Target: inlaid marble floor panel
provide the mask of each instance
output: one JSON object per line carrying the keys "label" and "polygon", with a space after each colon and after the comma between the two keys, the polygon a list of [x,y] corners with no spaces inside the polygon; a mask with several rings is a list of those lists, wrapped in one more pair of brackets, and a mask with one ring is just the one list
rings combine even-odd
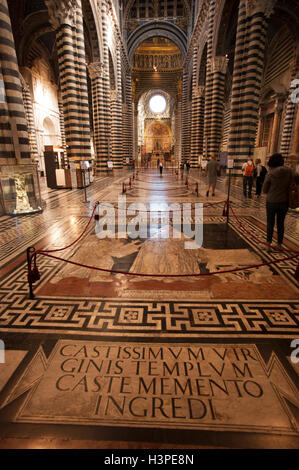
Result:
{"label": "inlaid marble floor panel", "polygon": [[[189,183],[199,182],[199,196],[186,183],[186,178],[166,169],[162,178],[156,170],[140,171],[126,195],[126,206],[136,202],[143,203],[146,212],[152,207],[163,210],[163,204],[203,202],[203,244],[201,248],[186,251],[184,234],[179,238],[165,237],[163,221],[159,221],[141,237],[134,240],[125,236],[101,240],[95,235],[96,223],[93,219],[80,242],[63,251],[52,253],[65,261],[38,255],[37,262],[41,277],[34,285],[35,299],[29,298],[25,248],[32,245],[39,250],[57,250],[70,244],[82,233],[97,201],[112,205],[116,210],[123,182],[128,182],[132,172],[98,178],[87,191],[89,203],[85,203],[82,191],[49,191],[42,182],[44,213],[23,217],[0,217],[0,276],[0,448],[77,448],[137,449],[166,448],[299,448],[298,360],[299,356],[299,309],[298,282],[294,277],[299,258],[286,259],[291,253],[267,252],[265,248],[265,198],[244,200],[237,185],[232,187],[231,201],[240,221],[230,215],[229,225],[223,213],[226,190],[225,180],[220,178],[215,198],[206,198],[206,181],[195,171],[189,175]],[[287,215],[284,250],[299,250],[299,216],[295,211]],[[69,261],[120,272],[114,273],[97,271],[66,263]],[[238,272],[209,276],[211,272],[241,268]],[[281,260],[252,270],[243,267]],[[195,213],[193,209],[186,220],[194,224]],[[170,234],[174,223],[173,214],[170,218]]]}

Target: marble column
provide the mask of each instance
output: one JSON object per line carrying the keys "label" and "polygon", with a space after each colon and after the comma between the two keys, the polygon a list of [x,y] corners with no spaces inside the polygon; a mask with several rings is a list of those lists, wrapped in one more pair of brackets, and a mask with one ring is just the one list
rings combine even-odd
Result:
{"label": "marble column", "polygon": [[58,91],[58,97],[59,117],[60,129],[61,139],[61,143],[62,147],[64,150],[64,154],[66,162],[68,162],[67,155],[67,148],[65,130],[65,126],[63,108],[63,103],[62,98],[61,91]]}
{"label": "marble column", "polygon": [[78,160],[91,159],[90,134],[89,103],[88,96],[87,77],[82,7],[81,0],[46,0],[46,4],[48,8],[50,20],[57,33],[57,48],[61,93],[63,105],[65,129],[68,158]]}
{"label": "marble column", "polygon": [[179,166],[182,160],[182,80],[183,79],[179,78],[176,85],[177,91],[177,103],[176,110],[175,129],[175,133],[176,137],[175,142],[175,159],[178,166]]}
{"label": "marble column", "polygon": [[297,104],[296,109],[296,117],[294,129],[292,142],[291,149],[291,154],[297,156],[297,160],[299,161],[299,104]]}
{"label": "marble column", "polygon": [[133,158],[135,161],[135,165],[137,165],[138,159],[138,111],[136,103],[134,103],[133,125]]}
{"label": "marble column", "polygon": [[281,120],[283,107],[283,99],[281,98],[277,98],[275,105],[274,117],[271,135],[270,142],[270,152],[269,150],[270,155],[274,154],[274,153],[278,152],[279,139],[280,135]]}
{"label": "marble column", "polygon": [[198,47],[194,46],[193,49],[193,67],[192,90],[192,94],[191,117],[191,140],[190,159],[191,167],[198,167],[198,154],[197,152],[198,148],[197,144],[198,130],[198,122],[199,118],[198,111],[198,79],[197,75],[198,63]]}
{"label": "marble column", "polygon": [[127,157],[131,160],[132,160],[133,152],[133,115],[132,94],[132,85],[131,74],[127,72],[126,81],[126,100],[127,122],[127,129],[128,149],[128,153]]}
{"label": "marble column", "polygon": [[191,141],[191,159],[194,167],[198,167],[199,163],[199,156],[202,156],[203,152],[204,126],[204,117],[205,95],[205,86],[196,86],[193,90],[193,96],[192,105],[193,103],[192,112],[192,118]]}
{"label": "marble column", "polygon": [[102,62],[96,62],[88,64],[88,69],[91,83],[92,99],[93,120],[94,134],[94,145],[96,165],[96,172],[107,171],[107,133],[105,116],[106,112],[104,105],[103,90],[104,88],[103,81],[104,68]]}
{"label": "marble column", "polygon": [[30,163],[30,151],[28,131],[23,99],[19,70],[16,53],[9,12],[6,0],[0,0],[0,40],[1,46],[0,69],[0,164]]}
{"label": "marble column", "polygon": [[191,134],[191,118],[190,114],[191,108],[191,103],[189,100],[189,92],[190,92],[188,84],[188,75],[186,72],[183,74],[182,89],[182,161],[189,160],[190,156],[190,148],[191,144],[190,140]]}
{"label": "marble column", "polygon": [[20,74],[22,90],[23,99],[28,132],[30,152],[32,160],[38,160],[39,158],[37,143],[35,124],[34,116],[33,107],[32,97],[29,84],[25,80]]}
{"label": "marble column", "polygon": [[120,169],[123,167],[122,154],[122,96],[121,71],[121,66],[120,45],[117,46],[116,55],[117,61],[115,90],[111,90],[110,94],[111,102],[111,127],[112,149],[112,158],[114,165],[114,169]]}
{"label": "marble column", "polygon": [[261,147],[262,145],[263,124],[263,113],[262,109],[259,110],[258,121],[258,125],[257,129],[256,142],[255,146],[257,147]]}
{"label": "marble column", "polygon": [[[296,110],[298,105],[294,101],[292,97],[294,89],[291,84],[296,83],[295,79],[298,75],[299,63],[299,58],[295,58],[291,64],[292,70],[291,82],[290,91],[286,104],[283,122],[282,136],[281,137],[280,151],[284,156],[288,156],[290,152],[293,153],[292,141],[296,116]],[[294,86],[297,87],[297,85]]]}
{"label": "marble column", "polygon": [[256,135],[258,120],[259,100],[261,91],[264,66],[267,34],[268,20],[272,13],[275,4],[275,0],[262,0],[258,1],[246,0],[240,0],[239,7],[234,66],[232,92],[232,110],[229,143],[229,157],[235,161],[234,172],[234,176],[238,177],[242,177],[242,164],[247,160],[248,156],[253,154],[256,139]]}
{"label": "marble column", "polygon": [[210,69],[212,74],[212,95],[211,100],[210,123],[210,130],[207,145],[208,157],[214,155],[219,156],[220,150],[224,113],[225,83],[228,61],[227,57],[218,57],[218,56],[211,59]]}
{"label": "marble column", "polygon": [[208,16],[208,21],[207,54],[206,81],[205,88],[205,99],[204,122],[204,136],[203,153],[205,158],[208,158],[210,155],[210,145],[212,133],[212,128],[211,121],[212,117],[213,95],[213,76],[212,65],[213,45],[214,33],[216,10],[216,0],[211,0],[209,5]]}

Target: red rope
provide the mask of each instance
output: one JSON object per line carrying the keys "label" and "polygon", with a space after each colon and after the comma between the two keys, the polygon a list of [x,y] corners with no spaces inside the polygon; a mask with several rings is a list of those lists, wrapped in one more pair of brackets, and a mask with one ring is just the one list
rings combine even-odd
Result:
{"label": "red rope", "polygon": [[98,203],[96,203],[93,209],[92,213],[86,226],[81,234],[77,239],[67,246],[63,248],[51,250],[40,250],[39,253],[49,253],[63,251],[69,248],[74,245],[83,237],[87,230],[94,216],[95,211],[98,205]]}
{"label": "red rope", "polygon": [[[177,210],[175,211],[171,210],[167,211],[163,211],[159,209],[152,209],[150,210],[144,211],[138,210],[138,212],[143,213],[154,213],[158,212],[162,213],[177,212],[182,212],[181,210]],[[211,207],[226,203],[226,201],[218,201],[220,202],[210,203],[205,203],[207,204],[202,203],[204,207]],[[119,209],[118,207],[114,207],[112,208],[118,211],[119,211]],[[110,207],[106,206],[107,209],[110,209]],[[127,211],[129,208],[124,209]],[[121,210],[123,210],[122,208]],[[105,206],[104,207],[105,209]],[[193,211],[193,208],[192,209]]]}
{"label": "red rope", "polygon": [[136,186],[135,189],[139,189],[147,191],[151,191],[156,192],[156,191],[163,192],[168,191],[172,191],[176,190],[174,191],[182,190],[182,189],[186,190],[186,188],[184,186],[175,188],[164,189],[160,189],[144,188]]}
{"label": "red rope", "polygon": [[69,260],[64,259],[56,256],[50,255],[47,253],[37,250],[35,256],[39,254],[68,263],[81,267],[114,274],[122,274],[126,275],[142,277],[161,278],[171,278],[192,277],[196,277],[209,276],[230,273],[242,271],[249,270],[269,265],[276,264],[280,262],[285,261],[292,259],[298,258],[299,254],[294,255],[289,257],[277,260],[266,262],[260,264],[226,270],[218,271],[210,273],[186,274],[149,274],[137,273],[125,272],[117,270],[112,270],[86,265]]}

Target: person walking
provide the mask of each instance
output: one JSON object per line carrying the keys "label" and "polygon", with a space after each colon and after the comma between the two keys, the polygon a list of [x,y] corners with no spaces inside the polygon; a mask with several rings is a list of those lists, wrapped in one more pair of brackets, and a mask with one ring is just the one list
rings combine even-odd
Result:
{"label": "person walking", "polygon": [[186,162],[186,167],[187,173],[188,175],[191,166],[189,161]]}
{"label": "person walking", "polygon": [[215,194],[215,190],[217,182],[218,164],[215,155],[213,155],[210,160],[207,164],[206,168],[207,172],[208,186],[206,196],[209,197],[210,188],[212,187],[212,195],[214,198]]}
{"label": "person walking", "polygon": [[284,166],[284,157],[278,153],[271,156],[268,163],[269,171],[265,179],[263,186],[263,193],[267,194],[266,202],[267,224],[267,234],[268,252],[274,247],[271,246],[273,237],[275,222],[276,220],[277,228],[277,236],[278,244],[273,248],[277,250],[281,250],[284,237],[284,223],[289,207],[289,195],[291,184],[293,180],[299,185],[299,175],[297,174],[293,175],[291,169]]}
{"label": "person walking", "polygon": [[260,159],[257,159],[256,162],[256,166],[254,172],[254,176],[256,179],[256,196],[259,197],[260,197],[262,191],[262,187],[267,173],[267,170],[265,166],[263,165],[262,164]]}
{"label": "person walking", "polygon": [[160,172],[161,177],[163,173],[163,163],[164,162],[160,161],[159,166]]}
{"label": "person walking", "polygon": [[[242,168],[243,174],[243,193],[245,197],[247,197],[247,193],[249,198],[253,197],[252,196],[252,191],[254,176],[254,165],[253,161],[251,157],[249,157],[246,163],[245,162]],[[247,191],[248,188],[248,193]]]}

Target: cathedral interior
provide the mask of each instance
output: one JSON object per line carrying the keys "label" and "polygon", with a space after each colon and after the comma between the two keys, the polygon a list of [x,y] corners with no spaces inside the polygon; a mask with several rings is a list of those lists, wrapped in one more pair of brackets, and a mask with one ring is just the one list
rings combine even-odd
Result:
{"label": "cathedral interior", "polygon": [[[299,168],[299,0],[0,0],[0,449],[298,449],[299,445],[299,260],[299,206],[283,201],[269,202],[269,194],[258,189],[263,167],[273,183],[272,155],[283,156],[283,169],[294,181]],[[269,238],[269,204],[286,204],[283,239],[278,225],[274,228],[273,247]],[[246,173],[249,159],[253,159],[254,173]]]}

